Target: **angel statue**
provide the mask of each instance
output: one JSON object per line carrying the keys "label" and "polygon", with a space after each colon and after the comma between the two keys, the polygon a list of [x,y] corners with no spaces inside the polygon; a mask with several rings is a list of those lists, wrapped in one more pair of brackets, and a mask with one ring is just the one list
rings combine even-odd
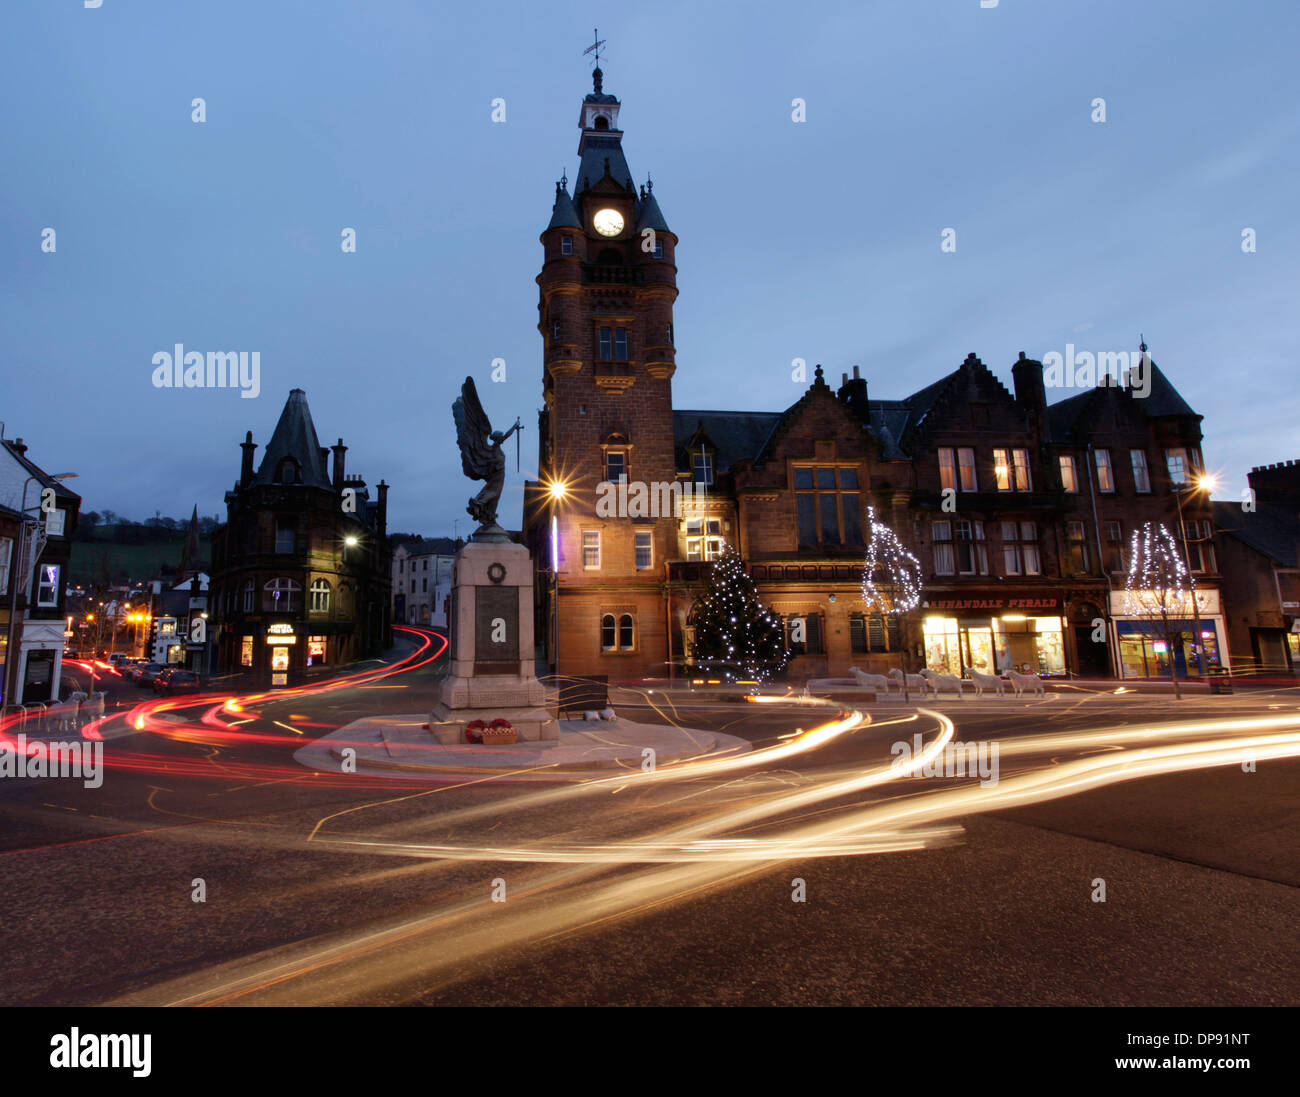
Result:
{"label": "angel statue", "polygon": [[467,377],[462,387],[461,394],[454,402],[453,411],[464,474],[471,479],[486,481],[485,487],[469,501],[467,512],[481,524],[470,539],[477,541],[509,540],[508,534],[497,523],[497,506],[504,485],[506,461],[501,446],[520,426],[519,420],[506,434],[492,431],[488,417],[482,406],[472,377]]}

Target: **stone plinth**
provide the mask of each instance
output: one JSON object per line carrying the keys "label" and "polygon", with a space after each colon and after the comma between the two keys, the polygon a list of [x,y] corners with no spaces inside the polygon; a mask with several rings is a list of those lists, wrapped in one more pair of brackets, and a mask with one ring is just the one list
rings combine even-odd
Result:
{"label": "stone plinth", "polygon": [[451,663],[449,675],[442,684],[440,700],[430,716],[430,733],[442,744],[466,743],[465,726],[476,720],[507,719],[523,741],[559,740],[559,724],[545,707],[544,688],[534,673],[533,574],[531,557],[525,546],[507,542],[470,542],[462,548],[455,558],[449,620]]}

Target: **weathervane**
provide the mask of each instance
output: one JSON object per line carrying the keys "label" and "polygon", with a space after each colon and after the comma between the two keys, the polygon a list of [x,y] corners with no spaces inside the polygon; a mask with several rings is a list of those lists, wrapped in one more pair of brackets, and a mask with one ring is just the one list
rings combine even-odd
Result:
{"label": "weathervane", "polygon": [[584,50],[583,56],[594,52],[595,56],[595,64],[598,69],[599,65],[599,49],[605,45],[605,40],[598,39],[598,30],[593,28],[593,36],[594,40],[593,45]]}

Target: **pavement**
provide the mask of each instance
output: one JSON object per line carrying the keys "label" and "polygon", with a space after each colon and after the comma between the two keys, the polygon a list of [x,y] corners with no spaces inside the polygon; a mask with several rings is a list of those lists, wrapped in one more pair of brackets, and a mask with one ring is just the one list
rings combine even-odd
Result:
{"label": "pavement", "polygon": [[418,779],[447,775],[475,774],[505,776],[513,780],[575,780],[619,770],[640,770],[649,759],[657,767],[705,757],[719,757],[748,752],[753,748],[748,740],[720,732],[637,722],[621,718],[610,721],[561,720],[559,740],[497,744],[441,744],[429,733],[427,713],[362,717],[306,745],[294,754],[295,761],[308,768],[338,774],[350,749],[355,751],[355,772],[363,775]]}

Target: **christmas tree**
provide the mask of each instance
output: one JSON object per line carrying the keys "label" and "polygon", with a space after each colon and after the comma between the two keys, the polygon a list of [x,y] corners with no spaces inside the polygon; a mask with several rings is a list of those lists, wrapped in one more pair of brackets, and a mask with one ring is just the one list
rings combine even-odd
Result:
{"label": "christmas tree", "polygon": [[1181,620],[1188,602],[1187,570],[1182,562],[1174,536],[1165,525],[1146,522],[1140,531],[1134,529],[1130,547],[1130,562],[1126,583],[1124,605],[1125,615],[1146,620],[1148,633],[1163,643],[1177,699],[1181,699],[1181,689],[1175,669],[1175,650],[1183,641],[1183,624]]}
{"label": "christmas tree", "polygon": [[784,668],[788,659],[783,626],[779,617],[764,608],[738,554],[730,546],[714,564],[709,575],[709,590],[694,605],[692,615],[695,632],[695,661],[715,661],[719,666],[710,670],[727,679],[746,678],[764,680]]}

